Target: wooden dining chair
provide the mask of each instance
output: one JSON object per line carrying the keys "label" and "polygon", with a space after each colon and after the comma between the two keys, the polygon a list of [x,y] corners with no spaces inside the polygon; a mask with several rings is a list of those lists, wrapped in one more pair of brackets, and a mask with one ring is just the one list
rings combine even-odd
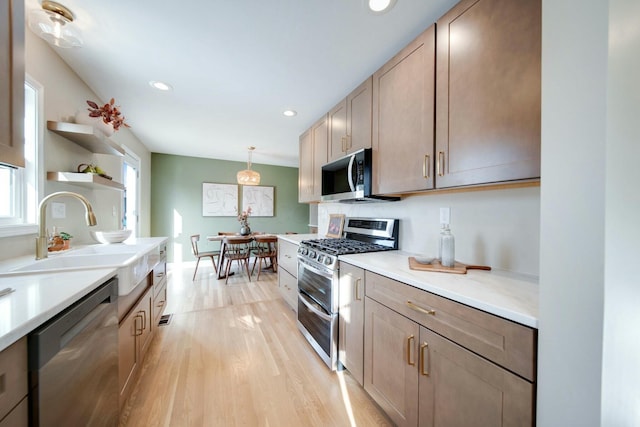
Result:
{"label": "wooden dining chair", "polygon": [[200,251],[198,247],[198,243],[200,239],[200,234],[196,234],[190,236],[192,251],[197,260],[192,281],[195,280],[196,275],[199,264],[201,258],[211,258],[213,266],[217,274],[218,271],[216,266],[215,257],[220,257],[220,251],[214,251],[216,250],[208,251]]}
{"label": "wooden dining chair", "polygon": [[251,244],[253,241],[253,237],[231,236],[225,236],[223,244],[225,248],[223,256],[226,263],[225,275],[226,275],[225,285],[228,281],[230,268],[233,261],[237,261],[240,266],[241,271],[243,263],[245,268],[246,269],[249,281],[251,281],[251,275],[249,269],[249,258],[251,254]]}
{"label": "wooden dining chair", "polygon": [[273,269],[274,272],[277,272],[277,236],[267,236],[269,235],[261,236],[259,235],[254,237],[255,246],[254,251],[255,258],[251,272],[252,275],[258,263],[258,272],[257,279],[259,280],[263,262],[270,261],[270,265]]}

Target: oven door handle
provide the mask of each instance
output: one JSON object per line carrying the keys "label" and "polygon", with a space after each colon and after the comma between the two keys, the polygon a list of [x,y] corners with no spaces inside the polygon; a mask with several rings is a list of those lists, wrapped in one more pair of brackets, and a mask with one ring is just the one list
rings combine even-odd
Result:
{"label": "oven door handle", "polygon": [[299,292],[298,294],[299,298],[306,307],[315,314],[322,319],[329,322],[332,320],[332,316],[328,315],[320,310],[318,305],[308,300],[308,299],[303,293]]}
{"label": "oven door handle", "polygon": [[313,272],[326,278],[332,279],[332,275],[328,272],[320,270],[301,259],[299,259],[299,263],[303,266],[303,268],[307,269]]}

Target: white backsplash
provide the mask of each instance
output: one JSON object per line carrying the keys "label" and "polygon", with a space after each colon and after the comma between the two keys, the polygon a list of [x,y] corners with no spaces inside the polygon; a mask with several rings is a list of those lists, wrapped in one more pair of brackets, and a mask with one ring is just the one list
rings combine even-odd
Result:
{"label": "white backsplash", "polygon": [[321,203],[318,207],[318,229],[321,236],[327,231],[329,214],[340,213],[348,217],[389,218],[398,218],[400,222],[399,245],[401,250],[431,256],[438,256],[438,239],[440,230],[439,215],[441,207],[451,207],[451,231],[455,238],[455,257],[457,261],[472,264],[488,265],[496,269],[535,276],[539,274],[540,187],[527,187],[523,188],[418,195],[407,197],[397,202],[364,203],[360,204],[332,203]]}

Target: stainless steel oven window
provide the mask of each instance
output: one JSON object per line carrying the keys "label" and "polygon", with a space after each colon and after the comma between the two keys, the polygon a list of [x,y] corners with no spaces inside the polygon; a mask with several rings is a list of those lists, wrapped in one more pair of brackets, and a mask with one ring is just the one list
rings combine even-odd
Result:
{"label": "stainless steel oven window", "polygon": [[332,291],[334,282],[337,278],[337,273],[332,271],[323,271],[309,265],[300,259],[298,265],[298,287],[299,291],[304,293],[310,297],[318,304],[322,306],[326,312],[331,313],[337,311],[335,299]]}

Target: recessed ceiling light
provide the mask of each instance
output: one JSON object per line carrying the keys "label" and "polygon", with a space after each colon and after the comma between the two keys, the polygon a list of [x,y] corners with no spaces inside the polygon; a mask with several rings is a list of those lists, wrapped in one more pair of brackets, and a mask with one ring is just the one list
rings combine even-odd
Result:
{"label": "recessed ceiling light", "polygon": [[172,86],[166,83],[159,81],[153,81],[153,80],[149,82],[150,86],[158,90],[163,91],[168,91],[172,90]]}
{"label": "recessed ceiling light", "polygon": [[396,2],[396,0],[365,0],[369,10],[376,14],[382,14],[387,12],[392,9]]}
{"label": "recessed ceiling light", "polygon": [[297,112],[294,110],[289,110],[291,109],[283,111],[283,115],[284,115],[288,117],[292,117],[297,115]]}

